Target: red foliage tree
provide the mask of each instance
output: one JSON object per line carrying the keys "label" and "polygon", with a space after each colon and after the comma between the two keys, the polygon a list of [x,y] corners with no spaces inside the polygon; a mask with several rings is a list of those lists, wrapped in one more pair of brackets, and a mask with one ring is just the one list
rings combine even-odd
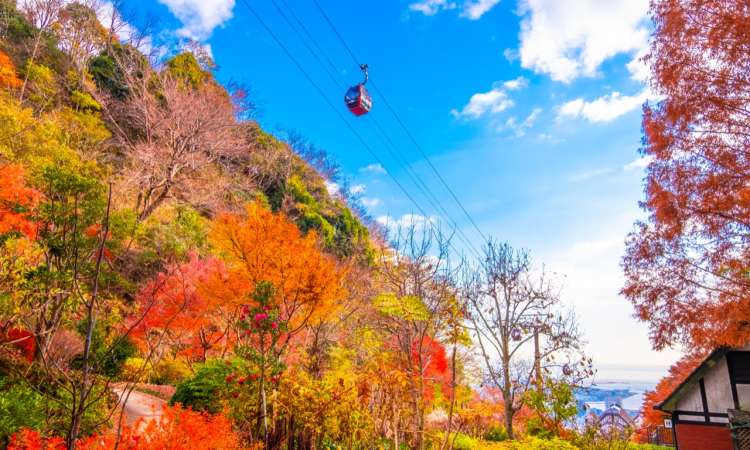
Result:
{"label": "red foliage tree", "polygon": [[33,334],[29,331],[16,328],[12,328],[4,333],[0,331],[0,347],[7,345],[11,345],[17,349],[26,360],[30,362],[33,361],[36,353],[36,346]]}
{"label": "red foliage tree", "polygon": [[639,318],[649,323],[653,347],[660,349],[678,342],[689,343],[693,348],[705,349],[720,345],[744,344],[750,337],[750,181],[750,12],[746,2],[733,0],[653,0],[650,6],[655,28],[648,61],[652,74],[652,89],[664,98],[657,105],[643,107],[644,155],[651,159],[647,172],[644,207],[650,215],[647,221],[639,222],[629,238],[623,264],[626,282],[622,292],[634,305]]}
{"label": "red foliage tree", "polygon": [[203,260],[192,254],[188,262],[173,266],[150,282],[140,291],[137,297],[139,308],[134,320],[137,324],[132,335],[144,348],[160,350],[167,348],[187,356],[205,360],[208,352],[215,347],[227,348],[235,341],[229,329],[237,312],[234,304],[217,302],[215,297],[205,294],[202,287],[208,278],[223,272],[222,262],[214,259]]}
{"label": "red foliage tree", "polygon": [[444,346],[439,342],[428,336],[424,336],[422,340],[422,346],[416,339],[412,344],[411,350],[412,354],[412,363],[421,373],[426,382],[423,387],[423,397],[428,400],[434,398],[435,389],[439,388],[443,396],[447,398],[450,394],[451,388],[451,375],[449,371],[449,365]]}

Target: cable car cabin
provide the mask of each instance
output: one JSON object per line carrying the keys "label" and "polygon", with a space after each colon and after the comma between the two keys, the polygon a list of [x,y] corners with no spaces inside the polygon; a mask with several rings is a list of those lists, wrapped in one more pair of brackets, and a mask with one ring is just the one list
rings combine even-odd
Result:
{"label": "cable car cabin", "polygon": [[357,85],[350,87],[345,94],[345,102],[349,110],[356,116],[361,116],[369,112],[372,106],[372,99],[364,86],[368,81],[369,77],[367,64],[361,64],[360,69],[364,76],[364,81]]}
{"label": "cable car cabin", "polygon": [[369,112],[372,106],[372,100],[363,83],[349,88],[345,95],[345,103],[349,110],[356,116],[361,116]]}

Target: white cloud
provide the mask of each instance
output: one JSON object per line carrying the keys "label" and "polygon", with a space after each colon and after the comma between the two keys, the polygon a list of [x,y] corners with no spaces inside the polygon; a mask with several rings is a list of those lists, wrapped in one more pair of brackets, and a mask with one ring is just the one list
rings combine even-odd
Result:
{"label": "white cloud", "polygon": [[350,192],[351,193],[355,195],[362,194],[366,191],[366,186],[363,184],[358,184],[351,186],[349,190]]}
{"label": "white cloud", "polygon": [[445,0],[424,0],[409,4],[409,10],[420,12],[428,16],[434,15],[443,10],[448,10],[456,8],[456,3]]}
{"label": "white cloud", "polygon": [[361,200],[362,205],[368,208],[373,208],[378,206],[382,204],[382,201],[378,198],[373,198],[363,197]]}
{"label": "white cloud", "polygon": [[626,66],[631,75],[631,78],[637,81],[646,82],[650,77],[650,69],[647,63],[643,59],[648,52],[648,48],[643,47],[639,52],[635,54],[633,58]]}
{"label": "white cloud", "polygon": [[553,80],[568,82],[581,75],[593,76],[604,61],[618,54],[638,52],[647,46],[649,32],[646,23],[649,0],[611,0],[606,2],[599,0],[522,0],[520,9],[524,15],[521,26],[520,41],[520,55],[522,67],[532,69],[537,72],[549,74]]}
{"label": "white cloud", "polygon": [[462,8],[462,11],[460,15],[462,17],[468,18],[470,20],[477,20],[483,16],[487,12],[500,2],[500,0],[473,0],[465,3]]}
{"label": "white cloud", "polygon": [[[477,20],[499,3],[501,0],[465,0],[462,4],[459,16],[471,20]],[[458,8],[458,3],[447,0],[422,0],[409,4],[408,8],[412,11],[419,12],[428,16],[432,16],[444,10],[453,10]]]}
{"label": "white cloud", "polygon": [[334,195],[338,194],[340,190],[340,186],[336,183],[328,181],[325,181],[325,185],[329,195]]}
{"label": "white cloud", "polygon": [[167,6],[171,13],[181,21],[184,26],[177,32],[180,36],[196,40],[203,40],[207,39],[215,28],[221,26],[233,17],[233,9],[235,4],[235,0],[157,0],[161,3]]}
{"label": "white cloud", "polygon": [[568,177],[569,181],[574,182],[580,182],[595,178],[612,173],[612,169],[608,168],[598,168],[594,169],[586,170],[579,172],[573,173]]}
{"label": "white cloud", "polygon": [[653,156],[647,155],[638,158],[623,166],[623,170],[628,171],[641,170],[647,167],[653,160]]}
{"label": "white cloud", "polygon": [[494,83],[493,88],[486,92],[482,92],[474,94],[470,97],[469,101],[460,111],[456,109],[451,109],[451,114],[457,118],[476,119],[486,114],[497,114],[506,110],[514,105],[513,100],[509,98],[506,91],[511,90],[516,90],[524,88],[528,85],[528,80],[522,76],[515,79]]}
{"label": "white cloud", "polygon": [[409,213],[403,215],[397,219],[389,215],[380,216],[376,218],[376,222],[387,228],[392,230],[403,229],[407,229],[413,227],[416,229],[420,229],[437,222],[435,217],[427,217],[422,215]]}
{"label": "white cloud", "polygon": [[542,108],[535,108],[524,120],[519,123],[515,117],[510,117],[500,129],[509,129],[513,131],[516,137],[521,137],[525,135],[527,130],[531,128],[534,124],[541,113],[542,112]]}
{"label": "white cloud", "polygon": [[455,109],[451,110],[451,114],[458,118],[463,117],[463,118],[476,119],[487,113],[496,114],[501,112],[513,106],[514,102],[508,98],[507,94],[502,88],[493,88],[492,90],[482,93],[477,93],[472,95],[468,103],[459,111]]}
{"label": "white cloud", "polygon": [[591,122],[609,122],[639,107],[651,97],[651,91],[645,88],[641,93],[631,96],[625,96],[618,92],[614,92],[598,98],[592,101],[586,101],[580,98],[564,103],[558,110],[558,118],[568,117],[575,118],[584,118]]}
{"label": "white cloud", "polygon": [[511,80],[506,81],[501,85],[508,90],[517,90],[528,86],[528,79],[524,78],[523,76],[519,76],[518,78]]}
{"label": "white cloud", "polygon": [[385,168],[379,163],[372,163],[368,165],[360,168],[359,171],[362,172],[367,172],[375,174],[386,174],[387,172]]}

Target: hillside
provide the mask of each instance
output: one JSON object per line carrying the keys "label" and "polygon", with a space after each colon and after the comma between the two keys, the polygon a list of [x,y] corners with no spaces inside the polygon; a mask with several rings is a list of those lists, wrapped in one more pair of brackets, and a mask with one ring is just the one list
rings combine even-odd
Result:
{"label": "hillside", "polygon": [[[627,449],[640,448],[625,436],[611,436],[594,421],[578,428],[575,389],[594,374],[575,315],[563,306],[556,281],[538,267],[527,251],[489,238],[478,261],[458,260],[449,236],[430,220],[388,232],[372,222],[325,151],[299,135],[273,136],[255,121],[253,99],[242,87],[218,83],[213,61],[194,44],[155,49],[105,1],[0,0],[0,446],[16,449],[292,449],[605,448],[613,439]],[[162,406],[159,412],[145,413],[151,404]]]}

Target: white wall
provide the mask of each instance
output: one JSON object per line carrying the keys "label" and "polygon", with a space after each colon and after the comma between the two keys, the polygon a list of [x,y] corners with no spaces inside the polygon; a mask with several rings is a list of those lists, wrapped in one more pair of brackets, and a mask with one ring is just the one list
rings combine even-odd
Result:
{"label": "white wall", "polygon": [[726,358],[723,358],[704,375],[704,379],[708,408],[709,412],[726,413],[727,409],[735,408],[732,396],[730,381]]}

